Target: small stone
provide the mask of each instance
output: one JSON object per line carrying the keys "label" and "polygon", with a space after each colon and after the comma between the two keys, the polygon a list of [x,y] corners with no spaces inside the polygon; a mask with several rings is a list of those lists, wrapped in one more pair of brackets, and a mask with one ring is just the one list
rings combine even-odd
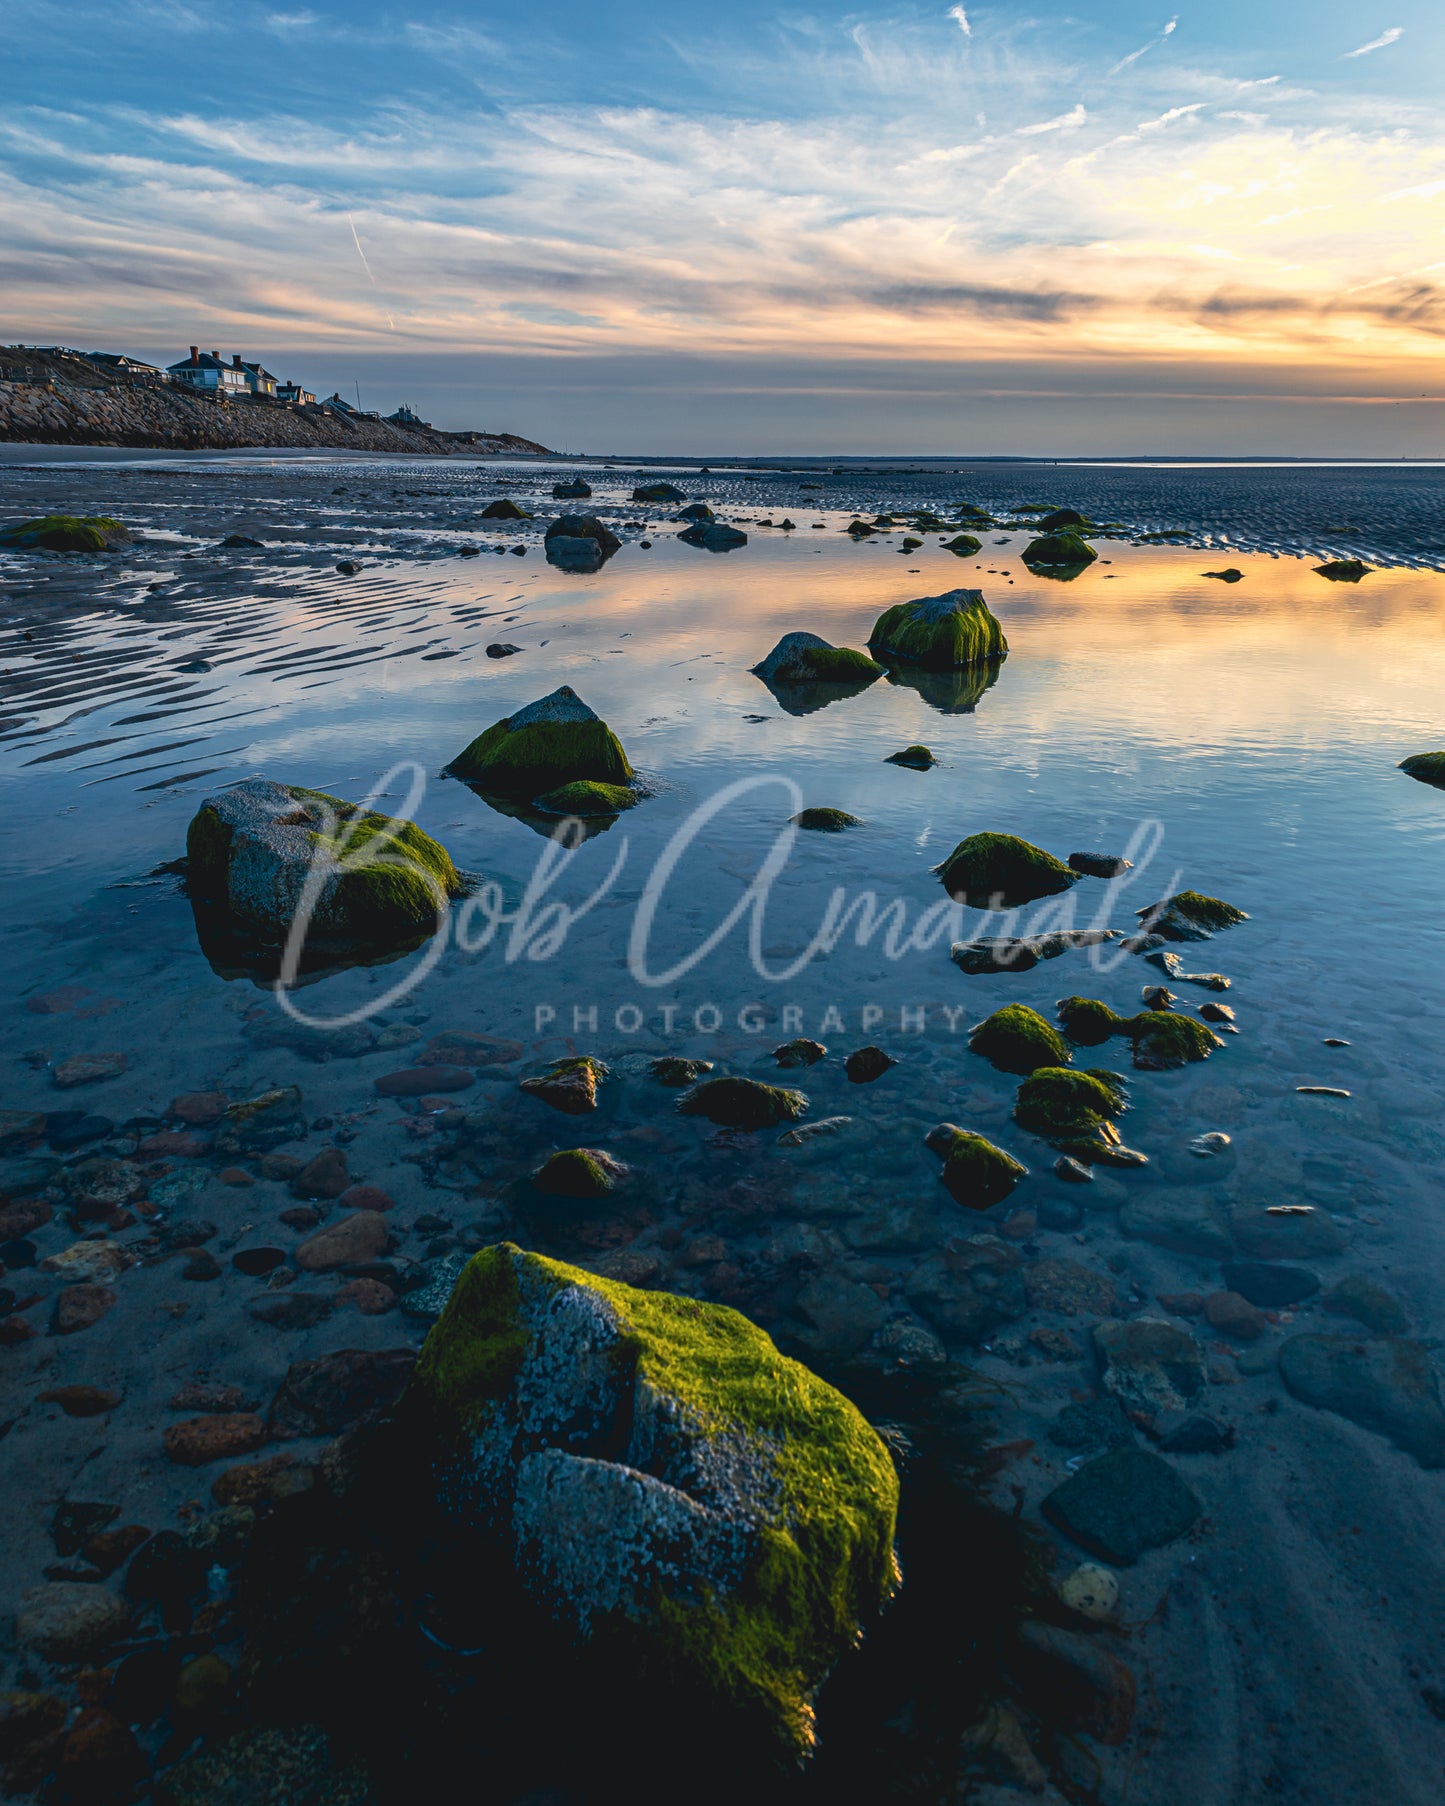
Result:
{"label": "small stone", "polygon": [[1038,1328],[1029,1333],[1028,1342],[1046,1361],[1063,1363],[1081,1360],[1083,1352],[1076,1340],[1065,1331],[1054,1328]]}
{"label": "small stone", "polygon": [[1231,1136],[1221,1131],[1211,1131],[1192,1138],[1188,1145],[1190,1153],[1200,1157],[1209,1157],[1223,1153],[1231,1144]]}
{"label": "small stone", "polygon": [[1256,1377],[1273,1371],[1276,1367],[1278,1344],[1268,1343],[1241,1350],[1236,1358],[1236,1369],[1239,1375],[1246,1377]]}
{"label": "small stone", "polygon": [[1191,1292],[1174,1294],[1156,1294],[1156,1300],[1161,1307],[1171,1314],[1191,1318],[1199,1317],[1204,1313],[1205,1302],[1203,1294]]}
{"label": "small stone", "polygon": [[321,1150],[290,1182],[290,1191],[299,1199],[336,1199],[347,1190],[351,1183],[345,1155],[339,1147],[331,1146]]}
{"label": "small stone", "polygon": [[223,1472],[210,1484],[213,1502],[222,1507],[252,1507],[273,1503],[311,1491],[315,1484],[315,1469],[310,1465],[298,1463],[293,1455],[284,1453],[257,1463],[239,1465]]}
{"label": "small stone", "polygon": [[816,1344],[823,1352],[842,1354],[856,1352],[872,1337],[887,1316],[887,1307],[872,1289],[833,1272],[816,1275],[799,1290],[795,1307],[812,1327]]}
{"label": "small stone", "polygon": [[792,1068],[812,1066],[826,1057],[827,1048],[817,1041],[806,1039],[796,1039],[773,1049],[773,1057],[780,1068]]}
{"label": "small stone", "polygon": [[261,1159],[260,1168],[262,1178],[270,1181],[288,1183],[304,1170],[307,1162],[298,1156],[279,1153],[268,1153]]}
{"label": "small stone", "polygon": [[520,1081],[520,1089],[563,1113],[573,1115],[585,1113],[595,1109],[598,1079],[606,1076],[606,1068],[592,1058],[584,1057],[555,1062],[547,1074]]}
{"label": "small stone", "polygon": [[1117,1402],[1106,1396],[1083,1402],[1074,1402],[1062,1408],[1047,1431],[1049,1441],[1057,1446],[1073,1450],[1135,1446],[1135,1437],[1131,1424]]}
{"label": "small stone", "polygon": [[1072,1156],[1063,1155],[1055,1162],[1053,1170],[1058,1177],[1070,1183],[1094,1183],[1094,1175],[1090,1167]]}
{"label": "small stone", "polygon": [[1098,1324],[1093,1331],[1093,1341],[1102,1371],[1103,1384],[1125,1409],[1150,1412],[1183,1409],[1203,1391],[1206,1381],[1203,1352],[1191,1332],[1159,1319],[1140,1318],[1125,1322],[1115,1321]]}
{"label": "small stone", "polygon": [[34,1587],[21,1596],[16,1615],[16,1638],[22,1645],[53,1661],[66,1662],[81,1660],[101,1650],[126,1632],[130,1623],[130,1609],[120,1597],[97,1585],[68,1582],[51,1582]]}
{"label": "small stone", "polygon": [[1356,1275],[1341,1280],[1324,1295],[1321,1303],[1328,1312],[1353,1318],[1378,1335],[1399,1336],[1407,1334],[1410,1326],[1407,1314],[1397,1299],[1384,1288],[1364,1277]]}
{"label": "small stone", "polygon": [[355,1305],[360,1314],[368,1316],[384,1314],[396,1307],[397,1295],[393,1288],[378,1280],[367,1278],[360,1278],[348,1282],[337,1292],[339,1301]]}
{"label": "small stone", "polygon": [[1073,1570],[1058,1586],[1059,1598],[1069,1608],[1096,1622],[1105,1622],[1112,1618],[1118,1603],[1119,1589],[1117,1577],[1110,1569],[1087,1562]]}
{"label": "small stone", "polygon": [[297,1267],[306,1272],[324,1272],[377,1259],[387,1250],[390,1234],[380,1212],[363,1210],[320,1230],[299,1245],[294,1256]]}
{"label": "small stone", "polygon": [[1230,1006],[1211,1001],[1203,1002],[1197,1006],[1200,1017],[1208,1022],[1233,1024],[1236,1019],[1235,1011]]}
{"label": "small stone", "polygon": [[119,1392],[81,1384],[74,1384],[46,1390],[38,1394],[38,1402],[57,1405],[69,1417],[86,1418],[104,1414],[117,1408],[123,1400]]}
{"label": "small stone", "polygon": [[183,1280],[197,1282],[208,1282],[220,1279],[222,1272],[220,1264],[210,1252],[204,1249],[197,1249],[190,1253],[182,1269],[180,1276]]}
{"label": "small stone", "polygon": [[1268,1324],[1257,1308],[1236,1291],[1222,1291],[1207,1295],[1204,1305],[1204,1317],[1214,1329],[1243,1341],[1256,1342],[1265,1332]]}
{"label": "small stone", "polygon": [[166,1112],[168,1116],[176,1118],[192,1127],[202,1127],[209,1126],[219,1121],[226,1111],[229,1101],[224,1093],[217,1091],[185,1093],[172,1100]]}
{"label": "small stone", "polygon": [[86,1560],[104,1576],[108,1576],[124,1565],[137,1548],[149,1539],[151,1532],[146,1527],[132,1524],[100,1531],[85,1540],[81,1552]]}
{"label": "small stone", "polygon": [[243,1188],[252,1186],[255,1182],[252,1176],[239,1167],[232,1166],[221,1170],[216,1174],[218,1182],[229,1187]]}
{"label": "small stone", "polygon": [[21,1315],[13,1313],[0,1320],[0,1347],[13,1347],[34,1338],[37,1333],[33,1326]]}
{"label": "small stone", "polygon": [[313,1229],[322,1221],[322,1213],[313,1206],[301,1205],[289,1208],[279,1213],[278,1219],[283,1225],[299,1231]]}
{"label": "small stone", "polygon": [[42,1271],[62,1276],[71,1281],[93,1280],[103,1282],[117,1278],[136,1264],[137,1257],[126,1248],[110,1240],[99,1238],[81,1240],[43,1260],[40,1265]]}
{"label": "small stone", "polygon": [[282,1249],[269,1246],[262,1246],[237,1251],[232,1257],[232,1267],[247,1277],[260,1277],[272,1272],[285,1263],[286,1255]]}
{"label": "small stone", "polygon": [[1067,863],[1075,871],[1087,876],[1107,879],[1119,876],[1132,868],[1132,862],[1123,857],[1084,851],[1068,854]]}
{"label": "small stone", "polygon": [[851,1082],[859,1084],[874,1082],[899,1062],[876,1045],[869,1045],[850,1054],[845,1061],[844,1069],[847,1077]]}
{"label": "small stone", "polygon": [[1163,986],[1150,985],[1142,987],[1141,998],[1147,1010],[1166,1011],[1178,1000],[1175,994]]}
{"label": "small stone", "polygon": [[70,1335],[90,1328],[117,1303],[117,1293],[111,1288],[101,1284],[83,1283],[63,1288],[56,1297],[51,1327],[52,1335]]}
{"label": "small stone", "polygon": [[693,1084],[714,1070],[714,1063],[710,1061],[695,1060],[672,1056],[665,1056],[652,1061],[650,1069],[652,1076],[662,1084],[671,1088],[684,1088]]}
{"label": "small stone", "polygon": [[1319,1291],[1320,1282],[1317,1276],[1306,1269],[1264,1261],[1240,1259],[1225,1262],[1222,1269],[1225,1286],[1261,1309],[1280,1309],[1302,1302]]}
{"label": "small stone", "polygon": [[264,1419],[252,1413],[230,1413],[200,1416],[168,1427],[164,1432],[163,1441],[167,1456],[174,1464],[194,1467],[252,1452],[265,1444],[269,1434]]}
{"label": "small stone", "polygon": [[1165,1414],[1155,1422],[1151,1433],[1162,1451],[1169,1454],[1216,1454],[1224,1452],[1235,1444],[1235,1432],[1233,1428],[1202,1412]]}
{"label": "small stone", "polygon": [[177,1678],[174,1696],[174,1706],[179,1713],[193,1719],[213,1713],[229,1696],[232,1683],[231,1669],[215,1654],[202,1654],[184,1664]]}
{"label": "small stone", "polygon": [[782,1133],[778,1138],[777,1145],[781,1147],[791,1147],[802,1146],[819,1139],[838,1135],[854,1123],[855,1119],[847,1115],[838,1115],[820,1119],[814,1123],[796,1125]]}
{"label": "small stone", "polygon": [[389,1193],[377,1186],[366,1184],[355,1184],[341,1194],[338,1202],[341,1209],[358,1210],[385,1211],[393,1208],[394,1200]]}
{"label": "small stone", "polygon": [[250,1099],[228,1105],[218,1122],[215,1145],[220,1153],[264,1153],[304,1133],[305,1125],[301,1110],[303,1099],[298,1087],[288,1086],[268,1091]]}
{"label": "small stone", "polygon": [[1131,1565],[1149,1549],[1165,1546],[1187,1533],[1202,1513],[1200,1501],[1180,1475],[1159,1456],[1139,1448],[1119,1448],[1092,1459],[1043,1499],[1040,1510],[1047,1521],[1090,1552],[1116,1565]]}
{"label": "small stone", "polygon": [[244,1413],[255,1411],[255,1404],[241,1387],[197,1381],[184,1383],[168,1401],[168,1409],[209,1414]]}
{"label": "small stone", "polygon": [[448,1093],[471,1087],[475,1081],[473,1072],[466,1067],[435,1064],[412,1067],[377,1078],[374,1082],[377,1093],[384,1097],[418,1097],[430,1093]]}
{"label": "small stone", "polygon": [[59,1088],[69,1088],[117,1077],[127,1070],[128,1062],[126,1054],[117,1052],[73,1055],[52,1069],[52,1081]]}
{"label": "small stone", "polygon": [[1234,1210],[1230,1216],[1230,1227],[1243,1252],[1260,1260],[1322,1257],[1342,1253],[1345,1247],[1345,1238],[1332,1218],[1322,1211],[1283,1214],[1275,1207],[1252,1207]]}
{"label": "small stone", "polygon": [[252,1299],[247,1306],[248,1314],[256,1320],[273,1328],[302,1330],[314,1327],[331,1313],[333,1306],[332,1298],[317,1294],[284,1292],[271,1297]]}
{"label": "small stone", "polygon": [[1106,1315],[1116,1307],[1116,1290],[1111,1278],[1070,1260],[1050,1258],[1038,1261],[1024,1270],[1023,1277],[1026,1295],[1031,1308],[1069,1315]]}

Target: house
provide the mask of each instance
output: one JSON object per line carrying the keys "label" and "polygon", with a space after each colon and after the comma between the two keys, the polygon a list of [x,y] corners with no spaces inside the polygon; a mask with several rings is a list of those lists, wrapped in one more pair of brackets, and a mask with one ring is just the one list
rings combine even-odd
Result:
{"label": "house", "polygon": [[228,366],[216,351],[201,354],[196,346],[191,346],[189,358],[168,367],[167,374],[173,382],[210,394],[232,397],[244,395],[249,391],[246,376],[238,357]]}
{"label": "house", "polygon": [[85,355],[90,362],[117,375],[137,380],[161,381],[163,374],[159,368],[124,355],[93,351]]}
{"label": "house", "polygon": [[402,404],[395,412],[384,418],[390,423],[407,428],[430,430],[430,424],[422,419],[406,404]]}
{"label": "house", "polygon": [[317,403],[315,394],[289,380],[285,383],[278,385],[275,392],[279,400],[302,406],[313,406]]}
{"label": "house", "polygon": [[258,363],[244,360],[237,353],[233,358],[233,366],[238,368],[243,372],[249,392],[253,394],[275,397],[278,389],[278,380]]}
{"label": "house", "polygon": [[380,416],[375,410],[363,411],[347,401],[336,391],[323,405],[349,418],[378,420]]}

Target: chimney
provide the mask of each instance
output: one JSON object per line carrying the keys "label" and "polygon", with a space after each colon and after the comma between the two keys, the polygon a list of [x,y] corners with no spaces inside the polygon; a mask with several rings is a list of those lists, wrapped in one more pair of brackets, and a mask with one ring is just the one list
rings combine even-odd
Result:
{"label": "chimney", "polygon": [[198,361],[198,348],[195,344],[190,347],[190,359],[192,363]]}
{"label": "chimney", "polygon": [[240,370],[242,366],[242,360],[240,354],[233,354],[233,368]]}
{"label": "chimney", "polygon": [[210,354],[213,359],[219,363],[220,361],[218,350],[213,349]]}

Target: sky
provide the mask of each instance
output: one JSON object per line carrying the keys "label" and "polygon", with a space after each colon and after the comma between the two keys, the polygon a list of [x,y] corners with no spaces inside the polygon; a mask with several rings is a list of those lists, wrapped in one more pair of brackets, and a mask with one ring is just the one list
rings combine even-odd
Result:
{"label": "sky", "polygon": [[1173,13],[1146,0],[859,7],[542,0],[531,8],[165,0],[8,0],[0,95],[0,341],[110,349],[171,363],[195,344],[261,358],[274,373],[387,410],[405,400],[440,426],[512,429],[561,449],[615,452],[996,455],[1260,454],[1445,456],[1445,8],[1423,0],[1211,0]]}

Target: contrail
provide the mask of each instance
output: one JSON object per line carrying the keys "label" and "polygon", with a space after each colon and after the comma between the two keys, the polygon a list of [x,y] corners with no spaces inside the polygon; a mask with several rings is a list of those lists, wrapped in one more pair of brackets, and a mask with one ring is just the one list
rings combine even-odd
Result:
{"label": "contrail", "polygon": [[[359,257],[373,287],[378,286],[374,275],[365,256],[354,222],[354,217],[348,211],[348,221]],[[389,312],[387,316],[389,328],[394,331],[395,327],[394,319]]]}

